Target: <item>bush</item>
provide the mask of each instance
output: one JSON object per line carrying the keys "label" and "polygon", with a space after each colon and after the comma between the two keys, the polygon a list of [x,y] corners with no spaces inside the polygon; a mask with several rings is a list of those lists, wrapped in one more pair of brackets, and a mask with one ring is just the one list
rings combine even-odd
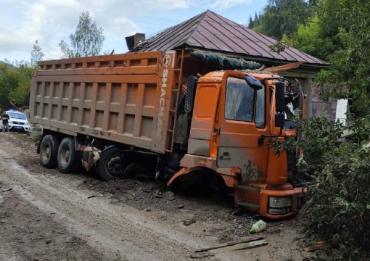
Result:
{"label": "bush", "polygon": [[370,131],[363,126],[369,126],[369,118],[362,118],[352,123],[349,131],[350,135],[346,141],[338,142],[338,134],[343,133],[343,127],[336,125],[331,125],[323,119],[314,119],[303,124],[304,139],[299,143],[305,149],[304,156],[310,171],[316,176],[316,184],[311,187],[308,201],[303,212],[305,229],[309,235],[326,241],[329,247],[329,254],[335,260],[355,260],[369,253],[370,239],[370,147],[363,143],[369,139]]}

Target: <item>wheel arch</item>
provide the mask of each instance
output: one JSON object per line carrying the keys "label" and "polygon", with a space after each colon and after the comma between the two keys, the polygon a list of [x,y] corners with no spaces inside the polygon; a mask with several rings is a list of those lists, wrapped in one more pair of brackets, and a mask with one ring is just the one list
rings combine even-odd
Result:
{"label": "wheel arch", "polygon": [[200,185],[202,187],[217,186],[218,189],[227,190],[227,186],[223,177],[221,174],[209,168],[205,167],[195,167],[193,168],[183,168],[176,172],[166,184],[170,189],[175,189],[181,185],[181,183],[187,183],[191,185],[196,186]]}

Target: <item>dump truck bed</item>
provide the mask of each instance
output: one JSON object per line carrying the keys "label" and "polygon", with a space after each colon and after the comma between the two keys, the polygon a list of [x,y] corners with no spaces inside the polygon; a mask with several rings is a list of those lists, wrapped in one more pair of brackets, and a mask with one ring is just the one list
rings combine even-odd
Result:
{"label": "dump truck bed", "polygon": [[174,123],[176,103],[178,99],[179,84],[181,72],[180,68],[175,68],[177,64],[175,52],[147,52],[143,53],[135,53],[45,61],[39,63],[40,68],[33,77],[30,102],[30,116],[32,124],[39,124],[45,129],[76,136],[80,134],[99,138],[162,153],[171,150],[173,143]]}

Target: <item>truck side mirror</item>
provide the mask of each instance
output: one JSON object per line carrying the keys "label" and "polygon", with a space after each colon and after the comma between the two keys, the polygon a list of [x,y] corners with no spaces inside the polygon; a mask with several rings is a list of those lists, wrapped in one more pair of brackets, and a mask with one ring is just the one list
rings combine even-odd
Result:
{"label": "truck side mirror", "polygon": [[280,81],[276,83],[275,99],[276,103],[276,112],[283,113],[285,110],[285,86],[283,82]]}
{"label": "truck side mirror", "polygon": [[276,84],[275,99],[276,107],[275,122],[275,126],[278,127],[282,128],[284,127],[285,119],[285,113],[284,115],[285,107],[285,87],[284,82],[280,81],[279,80]]}
{"label": "truck side mirror", "polygon": [[252,87],[255,90],[259,90],[263,88],[264,87],[262,83],[255,78],[255,77],[247,75],[248,76],[244,76],[246,77],[244,78],[248,85]]}

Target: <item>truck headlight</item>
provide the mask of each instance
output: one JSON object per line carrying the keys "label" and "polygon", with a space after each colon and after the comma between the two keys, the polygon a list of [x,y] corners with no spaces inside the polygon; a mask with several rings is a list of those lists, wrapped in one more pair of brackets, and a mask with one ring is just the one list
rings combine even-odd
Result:
{"label": "truck headlight", "polygon": [[282,197],[278,197],[270,196],[268,202],[268,212],[271,214],[285,214],[290,212],[292,208],[292,205],[293,201],[291,196]]}

